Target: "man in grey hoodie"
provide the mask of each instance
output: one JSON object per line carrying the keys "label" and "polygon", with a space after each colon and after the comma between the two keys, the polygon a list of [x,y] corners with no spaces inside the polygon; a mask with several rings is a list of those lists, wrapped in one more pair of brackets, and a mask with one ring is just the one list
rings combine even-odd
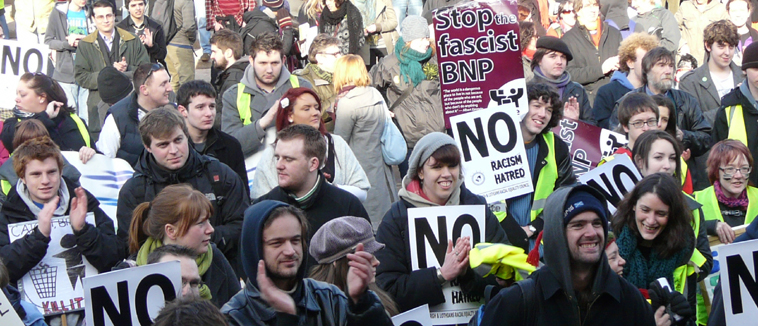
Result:
{"label": "man in grey hoodie", "polygon": [[231,86],[222,96],[223,110],[222,114],[221,129],[239,140],[245,156],[250,156],[263,148],[263,141],[266,136],[266,129],[273,126],[277,110],[275,106],[284,93],[291,88],[304,87],[313,88],[307,80],[290,74],[283,64],[284,55],[282,42],[278,35],[267,32],[258,36],[251,46],[249,59],[250,64],[245,70],[242,80],[236,85]]}

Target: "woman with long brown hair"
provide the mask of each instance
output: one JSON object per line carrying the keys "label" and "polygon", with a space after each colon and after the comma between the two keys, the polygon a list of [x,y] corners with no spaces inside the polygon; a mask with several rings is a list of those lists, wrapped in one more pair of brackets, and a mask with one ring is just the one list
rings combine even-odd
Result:
{"label": "woman with long brown hair", "polygon": [[185,184],[167,186],[161,191],[152,202],[146,202],[137,206],[134,210],[129,230],[129,250],[132,255],[136,255],[137,265],[147,265],[147,258],[150,253],[161,246],[170,244],[179,245],[192,249],[199,256],[196,260],[199,272],[204,284],[199,287],[200,296],[211,301],[219,308],[240,290],[240,285],[233,269],[222,253],[211,240],[211,236],[214,230],[209,220],[213,213],[212,203],[200,192]]}

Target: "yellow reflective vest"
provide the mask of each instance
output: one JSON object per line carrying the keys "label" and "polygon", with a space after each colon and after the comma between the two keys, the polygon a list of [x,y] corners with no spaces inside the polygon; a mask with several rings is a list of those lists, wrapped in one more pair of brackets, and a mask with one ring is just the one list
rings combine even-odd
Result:
{"label": "yellow reflective vest", "polygon": [[[733,139],[741,141],[746,146],[748,146],[748,139],[747,137],[745,123],[741,105],[737,105],[735,106],[731,106],[727,108],[726,116],[728,129],[728,139]],[[737,117],[732,124],[734,116],[738,116]]]}
{"label": "yellow reflective vest", "polygon": [[[248,125],[252,123],[252,115],[250,105],[251,98],[251,94],[244,92],[246,86],[242,83],[238,83],[237,94],[237,107],[239,115],[243,125]],[[299,81],[296,75],[290,75],[289,80],[293,88],[299,87]]]}

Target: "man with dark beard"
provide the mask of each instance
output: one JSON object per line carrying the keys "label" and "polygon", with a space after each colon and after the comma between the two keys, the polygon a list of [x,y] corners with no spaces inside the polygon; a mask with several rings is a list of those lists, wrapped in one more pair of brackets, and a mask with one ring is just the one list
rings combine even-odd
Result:
{"label": "man with dark beard", "polygon": [[249,65],[248,57],[243,57],[243,41],[239,34],[227,29],[218,30],[210,39],[211,49],[211,58],[214,63],[214,68],[218,71],[218,75],[213,82],[217,93],[216,100],[216,117],[214,127],[220,130],[223,104],[222,98],[225,91],[235,84],[239,83],[243,77],[245,71]]}
{"label": "man with dark beard", "polygon": [[[683,144],[683,149],[691,151],[691,157],[697,157],[706,153],[711,142],[711,125],[704,117],[698,99],[694,96],[682,90],[672,89],[674,82],[674,54],[663,47],[657,47],[647,52],[642,61],[642,76],[643,86],[629,93],[645,93],[651,96],[659,94],[664,94],[674,102],[675,107],[674,112],[670,112],[670,117],[677,117],[675,121],[677,129],[677,139]],[[610,125],[612,131],[618,124],[618,104],[625,98],[623,97],[617,101],[613,112],[610,118]],[[695,159],[691,159],[686,162],[691,166],[696,167]],[[698,184],[697,175],[693,175],[693,184]],[[695,190],[699,190],[696,186]]]}
{"label": "man with dark beard", "polygon": [[229,301],[221,310],[231,325],[261,326],[280,325],[302,325],[391,326],[392,322],[376,294],[366,288],[373,280],[377,261],[366,251],[360,242],[347,256],[350,267],[347,273],[347,294],[333,285],[305,278],[306,272],[304,258],[307,253],[308,222],[303,212],[299,209],[278,201],[266,200],[252,206],[246,211],[241,240],[241,253],[247,281],[245,288]]}

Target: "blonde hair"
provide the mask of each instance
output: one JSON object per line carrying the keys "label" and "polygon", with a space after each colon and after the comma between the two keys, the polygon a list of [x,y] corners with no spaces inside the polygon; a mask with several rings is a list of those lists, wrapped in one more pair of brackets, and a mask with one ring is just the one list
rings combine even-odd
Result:
{"label": "blonde hair", "polygon": [[337,59],[334,67],[333,80],[334,87],[336,92],[340,92],[342,88],[349,85],[353,85],[358,87],[369,86],[371,82],[370,78],[366,69],[365,63],[361,57],[357,55],[349,54]]}
{"label": "blonde hair", "polygon": [[301,6],[304,6],[304,11],[310,19],[317,20],[322,10],[322,0],[308,0]]}

